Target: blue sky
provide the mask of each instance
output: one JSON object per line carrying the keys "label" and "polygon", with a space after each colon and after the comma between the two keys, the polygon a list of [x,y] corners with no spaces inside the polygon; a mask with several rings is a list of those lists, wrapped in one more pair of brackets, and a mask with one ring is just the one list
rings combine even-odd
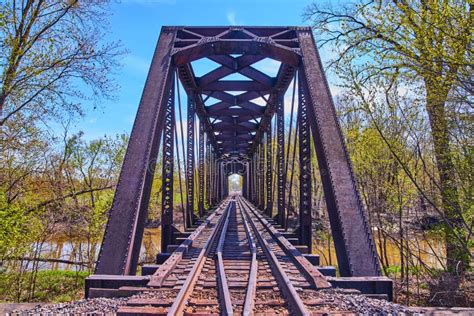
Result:
{"label": "blue sky", "polygon": [[[75,123],[74,130],[83,130],[86,139],[93,139],[106,135],[114,135],[118,133],[130,133],[153,52],[162,26],[169,25],[304,25],[302,14],[305,7],[312,2],[308,0],[243,0],[239,1],[199,0],[123,0],[119,3],[111,4],[110,31],[105,40],[120,40],[129,53],[121,59],[123,67],[117,71],[115,78],[120,87],[116,94],[116,100],[103,100],[98,109],[94,110],[89,105],[85,116],[78,119]],[[328,52],[321,52],[323,61],[328,61]]]}

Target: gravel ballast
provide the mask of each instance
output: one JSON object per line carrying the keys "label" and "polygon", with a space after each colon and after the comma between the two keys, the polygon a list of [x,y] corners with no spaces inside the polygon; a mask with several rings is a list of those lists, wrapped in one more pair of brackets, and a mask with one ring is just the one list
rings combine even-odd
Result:
{"label": "gravel ballast", "polygon": [[[338,293],[338,290],[326,290],[320,292],[322,298],[326,303],[321,305],[321,311],[350,311],[362,315],[422,315],[419,309],[412,309],[408,307],[383,300],[369,298],[362,295],[352,295]],[[80,314],[85,315],[110,315],[115,313],[119,307],[126,304],[129,298],[96,298],[92,299],[86,299],[73,302],[50,305],[43,305],[24,311],[14,312],[13,315],[76,315]],[[138,298],[144,296],[150,296],[145,293],[134,295],[133,298]]]}

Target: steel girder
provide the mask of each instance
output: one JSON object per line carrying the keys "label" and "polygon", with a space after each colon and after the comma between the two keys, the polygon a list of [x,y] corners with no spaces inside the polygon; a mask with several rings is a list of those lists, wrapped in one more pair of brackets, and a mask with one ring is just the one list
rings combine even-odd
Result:
{"label": "steel girder", "polygon": [[286,177],[285,170],[285,146],[284,123],[284,96],[281,96],[278,101],[276,112],[277,136],[277,200],[277,219],[279,224],[283,226],[286,218],[285,207],[286,207],[285,200]]}
{"label": "steel girder", "polygon": [[251,181],[251,187],[250,192],[251,190],[250,201],[255,204],[258,188],[256,181],[256,170],[255,153],[251,158],[251,165],[250,163],[251,169],[250,168],[251,175],[250,173]]}
{"label": "steel girder", "polygon": [[128,275],[135,274],[138,261],[139,254],[148,207],[156,158],[158,152],[163,124],[164,109],[169,97],[173,81],[172,50],[175,42],[176,30],[162,30],[152,61],[130,137],[109,215],[95,271],[96,274]]}
{"label": "steel girder", "polygon": [[212,172],[212,193],[211,191],[212,197],[213,205],[217,203],[218,201],[218,197],[217,193],[218,191],[217,172],[218,168],[217,155],[213,150]]}
{"label": "steel girder", "polygon": [[[298,86],[298,98],[299,104],[297,125],[298,123],[299,151],[299,168],[300,172],[299,179],[300,184],[299,205],[299,237],[302,244],[308,246],[308,252],[311,253],[312,247],[312,181],[311,158],[310,131],[308,115],[308,104],[304,89],[300,83]],[[301,72],[299,72],[297,77],[301,77]]]}
{"label": "steel girder", "polygon": [[263,142],[259,147],[259,206],[261,210],[265,209],[265,150]]}
{"label": "steel girder", "polygon": [[212,167],[211,158],[211,144],[209,138],[207,138],[206,141],[206,150],[205,155],[206,153],[205,172],[205,196],[206,194],[205,202],[208,207],[212,206],[211,205],[211,192],[210,194],[211,188],[211,165]]}
{"label": "steel girder", "polygon": [[[275,101],[278,97],[288,86],[299,63],[298,50],[295,29],[291,28],[251,28],[231,27],[226,29],[218,28],[185,28],[178,28],[178,32],[174,52],[174,60],[179,70],[179,75],[187,92],[196,98],[198,115],[206,124],[206,131],[214,136],[214,132],[235,132],[226,139],[232,140],[236,133],[250,135],[254,142],[247,142],[239,143],[237,147],[231,142],[225,143],[213,142],[220,154],[229,152],[250,154],[260,140],[274,112]],[[203,57],[207,58],[219,64],[219,67],[200,77],[196,77],[190,63]],[[272,77],[257,69],[252,65],[268,57],[282,62],[276,77]],[[225,76],[238,73],[250,80],[225,80]],[[204,101],[211,97],[220,101],[207,107]],[[262,106],[255,103],[257,98],[262,98],[266,106]],[[245,92],[234,96],[231,91],[243,91]],[[261,121],[257,124],[251,123],[258,118]],[[238,119],[228,119],[233,116],[238,116]],[[236,57],[232,54],[243,54]]]}
{"label": "steel girder", "polygon": [[266,207],[265,205],[266,214],[270,217],[272,216],[273,208],[273,193],[272,170],[272,160],[273,156],[272,143],[272,125],[270,121],[267,127],[266,138]]}
{"label": "steel girder", "polygon": [[[265,182],[261,155],[264,136],[268,131],[273,115],[277,112],[277,145],[276,152],[278,221],[283,224],[285,219],[285,200],[283,96],[297,69],[301,72],[299,83],[306,107],[308,123],[299,122],[301,161],[307,161],[311,155],[307,151],[309,135],[302,127],[310,127],[313,137],[341,274],[345,276],[361,276],[380,275],[380,270],[372,236],[360,198],[321,64],[310,29],[295,27],[163,27],[155,52],[126,153],[97,264],[96,273],[107,274],[131,274],[135,273],[147,210],[156,157],[160,143],[161,131],[172,122],[164,120],[165,106],[172,99],[173,74],[176,67],[179,78],[188,96],[188,138],[186,160],[187,213],[192,215],[194,204],[194,114],[198,115],[212,148],[212,161],[210,171],[211,200],[221,200],[228,192],[228,185],[221,158],[233,155],[246,164],[245,187],[249,199],[260,205],[269,204],[269,149],[267,140],[267,178]],[[307,226],[300,237],[305,241],[310,238],[307,214],[311,182],[304,177],[300,196],[301,206],[300,223]],[[201,58],[208,58],[220,66],[198,78],[194,72],[192,63]],[[259,70],[254,64],[268,57],[281,62],[275,78]],[[226,76],[238,73],[250,80],[226,80]],[[204,184],[199,180],[200,197],[204,191]],[[302,170],[304,174],[310,172],[310,168]],[[211,99],[218,100],[213,104],[208,104]],[[169,218],[167,208],[164,215]]]}
{"label": "steel girder", "polygon": [[261,154],[260,155],[261,150],[261,146],[258,146],[256,150],[255,157],[255,164],[256,168],[255,168],[256,188],[256,192],[255,203],[260,209],[260,205],[262,197],[262,189],[261,185],[262,181],[261,176],[261,166],[260,162]]}
{"label": "steel girder", "polygon": [[187,200],[186,211],[188,215],[192,222],[194,222],[195,215],[194,214],[194,188],[195,180],[194,182],[195,170],[194,154],[195,126],[195,102],[192,97],[188,97],[187,110],[187,135],[186,176]]}
{"label": "steel girder", "polygon": [[381,274],[378,258],[371,231],[364,208],[361,202],[349,157],[345,145],[328,85],[316,47],[315,42],[310,29],[303,29],[298,32],[298,38],[302,52],[301,79],[299,83],[302,87],[308,102],[314,141],[317,155],[321,178],[325,195],[338,262],[339,270],[342,276],[375,276]]}
{"label": "steel girder", "polygon": [[246,164],[246,198],[250,200],[251,194],[251,165],[250,161],[247,161]]}
{"label": "steel girder", "polygon": [[223,191],[222,170],[222,165],[223,164],[219,163],[217,165],[217,185],[218,199],[219,201],[222,200],[223,196]]}
{"label": "steel girder", "polygon": [[251,159],[250,166],[250,201],[252,201],[252,203],[255,203],[256,196],[257,192],[256,179],[255,165],[256,167],[255,160],[255,155],[253,155]]}
{"label": "steel girder", "polygon": [[172,243],[173,227],[173,193],[174,153],[175,118],[174,93],[174,84],[166,105],[165,112],[163,133],[162,176],[162,198],[161,237],[161,252],[167,252],[167,246]]}
{"label": "steel girder", "polygon": [[205,173],[204,175],[205,169],[205,157],[204,153],[205,147],[204,149],[205,142],[204,137],[205,131],[205,125],[200,119],[199,128],[199,132],[198,155],[198,162],[199,166],[198,171],[198,182],[199,186],[198,191],[198,206],[199,216],[202,217],[204,213],[204,195]]}
{"label": "steel girder", "polygon": [[244,172],[242,176],[242,193],[243,197],[248,198],[247,192],[248,188],[248,165],[246,162],[244,165]]}

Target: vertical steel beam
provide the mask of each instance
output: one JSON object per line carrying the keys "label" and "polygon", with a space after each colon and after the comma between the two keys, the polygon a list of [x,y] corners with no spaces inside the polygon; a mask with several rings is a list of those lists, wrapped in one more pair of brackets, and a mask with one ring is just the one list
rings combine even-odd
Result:
{"label": "vertical steel beam", "polygon": [[254,187],[253,180],[253,157],[251,157],[248,163],[248,168],[249,172],[248,176],[249,184],[248,193],[248,197],[249,201],[252,201],[253,197],[253,185]]}
{"label": "vertical steel beam", "polygon": [[[300,174],[299,178],[300,184],[299,207],[299,237],[301,244],[308,246],[309,253],[311,253],[312,247],[312,182],[311,159],[310,131],[307,107],[307,98],[304,90],[301,84],[298,85],[299,100],[298,119],[299,157],[299,164]],[[297,76],[301,77],[301,72],[299,72]]]}
{"label": "vertical steel beam", "polygon": [[261,181],[260,174],[261,176],[260,156],[261,149],[260,144],[257,148],[257,151],[255,156],[256,166],[256,204],[258,208],[260,207],[261,197]]}
{"label": "vertical steel beam", "polygon": [[135,274],[136,270],[149,201],[154,170],[154,164],[158,151],[160,141],[165,104],[168,100],[173,81],[173,69],[171,61],[171,53],[177,30],[169,30],[162,31],[155,51],[131,134],[115,193],[100,251],[95,272],[97,274],[128,275]]}
{"label": "vertical steel beam", "polygon": [[273,206],[273,197],[272,176],[272,171],[273,151],[272,146],[273,148],[272,141],[272,125],[271,120],[267,126],[266,139],[266,214],[270,217],[272,216]]}
{"label": "vertical steel beam", "polygon": [[213,207],[217,202],[217,177],[216,179],[217,171],[217,156],[214,150],[213,149],[212,155],[212,159],[211,163],[212,167],[211,172],[212,177],[211,178],[212,188],[211,192],[212,202]]}
{"label": "vertical steel beam", "polygon": [[216,172],[216,186],[217,198],[219,202],[221,199],[222,194],[222,190],[221,173],[222,173],[221,162],[218,162],[216,166],[217,167]]}
{"label": "vertical steel beam", "polygon": [[257,166],[257,154],[255,153],[252,157],[252,203],[257,204],[258,188]]}
{"label": "vertical steel beam", "polygon": [[187,199],[186,211],[188,215],[192,222],[194,222],[194,182],[194,178],[195,172],[194,167],[194,155],[195,123],[195,102],[192,97],[188,96],[187,111],[187,146],[186,165]]}
{"label": "vertical steel beam", "polygon": [[223,199],[224,195],[224,190],[223,173],[223,168],[224,170],[223,164],[221,161],[219,164],[219,200],[221,201]]}
{"label": "vertical steel beam", "polygon": [[245,176],[244,176],[246,181],[245,194],[245,198],[248,199],[249,199],[250,185],[250,165],[249,161],[246,161],[245,165],[245,169],[246,171]]}
{"label": "vertical steel beam", "polygon": [[167,252],[167,246],[172,243],[173,235],[173,187],[174,165],[174,138],[175,122],[174,99],[174,84],[171,93],[167,103],[164,120],[163,139],[162,173],[162,196],[161,233],[161,252]]}
{"label": "vertical steel beam", "polygon": [[207,137],[206,144],[206,151],[205,156],[206,154],[205,171],[205,193],[206,197],[205,202],[208,208],[211,206],[211,197],[210,193],[211,187],[211,145],[209,137]]}
{"label": "vertical steel beam", "polygon": [[253,203],[258,207],[259,187],[259,176],[258,178],[259,170],[258,159],[259,155],[258,150],[259,149],[257,146],[256,151],[253,157],[254,169],[254,181],[255,185],[254,190],[254,199]]}
{"label": "vertical steel beam", "polygon": [[244,164],[244,173],[242,175],[242,193],[243,197],[247,198],[246,192],[247,190],[247,177],[246,164]]}
{"label": "vertical steel beam", "polygon": [[214,161],[214,157],[213,152],[212,145],[210,145],[209,150],[208,172],[209,182],[209,207],[210,207],[214,205],[213,198],[213,175]]}
{"label": "vertical steel beam", "polygon": [[225,199],[223,198],[227,195],[226,188],[226,181],[225,168],[223,163],[221,163],[220,169],[220,173],[221,193],[220,200]]}
{"label": "vertical steel beam", "polygon": [[305,28],[297,30],[302,56],[301,79],[299,83],[302,87],[308,103],[308,109],[318,161],[337,256],[339,269],[341,276],[376,276],[381,274],[378,258],[371,231],[364,208],[361,202],[349,157],[345,145],[328,85],[310,28]]}
{"label": "vertical steel beam", "polygon": [[251,158],[251,197],[250,201],[255,204],[256,189],[257,185],[256,186],[255,168],[255,153],[254,153]]}
{"label": "vertical steel beam", "polygon": [[198,155],[198,161],[199,165],[198,174],[198,183],[199,187],[198,192],[198,208],[200,218],[204,215],[204,194],[205,194],[204,190],[205,176],[204,172],[205,166],[205,155],[204,151],[205,143],[204,137],[205,133],[205,126],[201,119],[199,121],[199,132]]}
{"label": "vertical steel beam", "polygon": [[223,198],[227,196],[228,194],[228,178],[226,173],[224,172],[223,171],[222,178],[223,178],[222,180],[224,185],[222,186],[224,187],[223,194]]}
{"label": "vertical steel beam", "polygon": [[285,188],[286,184],[285,163],[285,155],[284,114],[284,97],[285,96],[281,95],[278,100],[276,112],[277,136],[277,204],[277,220],[280,225],[284,225],[286,216],[285,213]]}
{"label": "vertical steel beam", "polygon": [[247,179],[248,183],[247,198],[250,202],[251,201],[252,195],[252,160],[251,157],[247,163],[247,172],[248,170]]}
{"label": "vertical steel beam", "polygon": [[265,167],[264,169],[265,163],[265,152],[263,143],[259,145],[259,197],[259,208],[263,211],[265,207]]}

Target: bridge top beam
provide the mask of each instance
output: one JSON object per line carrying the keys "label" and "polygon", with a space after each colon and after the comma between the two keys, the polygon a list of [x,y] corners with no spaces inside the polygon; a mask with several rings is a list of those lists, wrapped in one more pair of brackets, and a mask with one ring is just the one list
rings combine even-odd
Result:
{"label": "bridge top beam", "polygon": [[[261,142],[275,111],[276,99],[286,91],[301,61],[297,33],[298,27],[166,27],[162,29],[177,31],[171,55],[178,70],[179,78],[188,95],[195,99],[197,114],[204,123],[206,132],[210,135],[212,144],[220,156],[227,154],[245,154],[250,157],[254,152],[256,145]],[[219,66],[197,77],[194,62],[206,58]],[[237,76],[243,80],[226,80],[227,76]],[[264,70],[256,64],[266,61],[268,62]],[[211,104],[209,100],[218,101]],[[228,137],[217,137],[224,134]],[[275,71],[276,75],[270,73]]]}

